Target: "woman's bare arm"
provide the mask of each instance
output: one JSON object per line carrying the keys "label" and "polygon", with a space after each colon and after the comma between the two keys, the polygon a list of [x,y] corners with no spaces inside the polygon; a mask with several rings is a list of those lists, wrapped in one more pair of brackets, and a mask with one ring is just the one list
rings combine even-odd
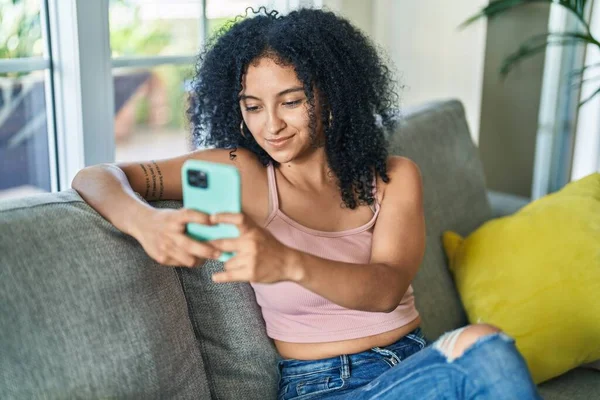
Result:
{"label": "woman's bare arm", "polygon": [[155,161],[134,162],[114,164],[103,164],[87,167],[78,172],[71,185],[90,206],[121,231],[134,236],[140,221],[144,219],[153,208],[137,197],[136,192],[148,201],[157,200],[182,200],[181,168],[184,162],[190,158],[236,165],[230,158],[229,150],[213,149],[193,152],[174,158]]}
{"label": "woman's bare arm", "polygon": [[388,164],[388,173],[391,180],[386,189],[380,212],[374,230],[370,263],[365,265],[332,261],[301,252],[290,253],[295,255],[289,263],[295,275],[294,281],[337,304],[348,308],[366,311],[390,312],[397,307],[416,274],[424,256],[425,246],[425,221],[423,208],[422,183],[419,169],[411,160],[399,157],[393,157]]}
{"label": "woman's bare arm", "polygon": [[114,164],[101,164],[81,169],[74,178],[71,185],[89,205],[118,229],[123,232],[135,236],[136,221],[145,217],[143,216],[154,208],[137,197],[124,171]]}

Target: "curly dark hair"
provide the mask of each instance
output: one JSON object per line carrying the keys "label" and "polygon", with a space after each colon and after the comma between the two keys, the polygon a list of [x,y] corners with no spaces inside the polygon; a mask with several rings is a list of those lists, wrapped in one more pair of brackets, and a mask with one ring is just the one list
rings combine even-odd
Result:
{"label": "curly dark hair", "polygon": [[[380,56],[376,47],[370,40],[349,22],[331,12],[315,9],[301,9],[280,17],[278,11],[268,11],[262,6],[258,11],[250,9],[255,16],[240,16],[225,26],[210,39],[198,60],[188,112],[194,141],[197,145],[235,150],[239,147],[245,148],[257,155],[262,164],[277,163],[258,144],[245,128],[246,138],[239,133],[242,116],[238,96],[242,88],[242,77],[250,63],[256,62],[263,57],[269,57],[280,65],[293,66],[307,98],[311,134],[314,140],[317,117],[321,119],[325,132],[325,150],[329,166],[337,178],[343,201],[342,205],[353,209],[362,204],[373,204],[373,179],[377,172],[385,182],[389,182],[386,168],[387,150],[386,132],[393,130],[397,119],[397,96],[393,75]],[[320,116],[315,115],[315,89],[319,94],[319,101],[322,106]],[[330,111],[333,118],[329,124]]]}

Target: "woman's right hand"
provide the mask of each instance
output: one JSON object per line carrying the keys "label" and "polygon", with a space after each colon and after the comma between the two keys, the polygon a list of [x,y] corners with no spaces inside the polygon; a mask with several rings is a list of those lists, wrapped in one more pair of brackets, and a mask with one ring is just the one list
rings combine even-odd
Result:
{"label": "woman's right hand", "polygon": [[162,265],[193,267],[202,265],[208,259],[215,259],[220,256],[220,252],[208,243],[198,241],[186,235],[186,224],[191,222],[206,225],[212,225],[207,214],[191,209],[182,208],[180,209],[152,209],[149,213],[145,213],[137,225],[134,236],[140,243],[148,255]]}

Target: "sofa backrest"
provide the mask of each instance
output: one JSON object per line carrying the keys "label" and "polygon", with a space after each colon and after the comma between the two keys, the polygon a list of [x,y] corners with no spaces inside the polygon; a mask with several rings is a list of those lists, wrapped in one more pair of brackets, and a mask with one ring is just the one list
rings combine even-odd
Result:
{"label": "sofa backrest", "polygon": [[0,202],[0,399],[46,398],[50,399],[83,398],[209,398],[210,394],[202,356],[189,319],[186,301],[176,270],[154,263],[134,239],[120,232],[87,205],[74,190],[68,190],[58,193],[42,194],[22,199]]}
{"label": "sofa backrest", "polygon": [[[430,339],[434,339],[444,332],[465,325],[467,320],[447,267],[447,262],[441,243],[442,231],[451,230],[466,235],[490,218],[491,212],[487,198],[483,173],[476,146],[472,142],[462,105],[456,100],[431,103],[421,107],[407,110],[397,130],[389,139],[389,153],[408,157],[418,163],[423,176],[427,235],[426,254],[414,284],[417,307],[423,318],[423,330]],[[277,357],[275,350],[267,339],[262,318],[252,290],[248,284],[215,285],[210,278],[212,272],[223,269],[221,263],[211,261],[199,270],[181,270],[182,280],[197,335],[201,342],[210,380],[227,393],[235,392],[236,382],[231,376],[236,373],[257,376],[256,366],[264,367],[263,378],[265,382],[274,382],[278,378],[270,374],[270,361]],[[244,360],[254,360],[253,365],[247,364],[241,370]],[[154,206],[165,206],[164,202],[156,202]],[[178,201],[176,207],[182,206]]]}
{"label": "sofa backrest", "polygon": [[471,139],[462,104],[455,100],[429,103],[423,106],[406,110],[397,131],[389,139],[389,149],[391,154],[406,156],[420,166],[423,183],[426,226],[426,250],[423,262],[413,283],[417,308],[421,314],[423,331],[429,339],[434,340],[442,333],[465,325],[467,320],[447,266],[447,260],[443,250],[441,237],[444,230],[451,230],[466,236],[491,217],[491,211],[486,194],[485,179],[477,148]]}
{"label": "sofa backrest", "polygon": [[[450,229],[466,236],[492,216],[486,193],[485,182],[478,151],[471,138],[461,103],[455,100],[430,103],[420,107],[406,110],[399,127],[389,139],[389,154],[403,155],[415,161],[421,169],[424,187],[424,203],[427,228],[426,254],[414,284],[417,307],[423,319],[422,327],[427,338],[434,339],[444,332],[465,325],[467,320],[447,266],[447,262],[441,243],[442,232]],[[200,341],[210,381],[215,383],[215,393],[235,393],[238,384],[233,376],[262,377],[263,382],[273,384],[278,378],[271,369],[277,354],[266,334],[263,321],[252,290],[248,284],[214,284],[210,278],[212,273],[223,268],[221,263],[211,261],[198,270],[181,269],[180,274],[190,309],[190,315]],[[152,204],[161,207],[181,207],[181,202],[157,202]]]}
{"label": "sofa backrest", "polygon": [[[89,207],[72,189],[62,192],[0,202],[0,323],[3,335],[0,350],[0,398],[60,397],[178,397],[217,398],[274,398],[278,376],[275,366],[277,354],[265,331],[264,324],[251,287],[246,283],[214,284],[209,277],[223,265],[212,261],[197,269],[167,268],[152,261],[134,239],[121,233]],[[390,139],[390,153],[407,156],[418,164],[423,174],[427,237],[426,255],[414,283],[417,306],[422,316],[425,334],[433,340],[443,332],[465,324],[466,319],[448,271],[441,243],[441,232],[450,229],[466,235],[491,217],[477,148],[472,144],[461,103],[448,100],[405,111],[403,122]],[[180,208],[182,202],[162,201],[151,204],[160,208]]]}

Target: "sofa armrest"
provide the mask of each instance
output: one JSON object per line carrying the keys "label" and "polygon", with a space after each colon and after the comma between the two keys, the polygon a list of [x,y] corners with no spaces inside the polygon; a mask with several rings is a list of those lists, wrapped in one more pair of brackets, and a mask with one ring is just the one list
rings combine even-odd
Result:
{"label": "sofa armrest", "polygon": [[492,218],[496,218],[513,214],[531,201],[529,198],[511,194],[489,190],[488,189],[487,195],[492,211]]}

